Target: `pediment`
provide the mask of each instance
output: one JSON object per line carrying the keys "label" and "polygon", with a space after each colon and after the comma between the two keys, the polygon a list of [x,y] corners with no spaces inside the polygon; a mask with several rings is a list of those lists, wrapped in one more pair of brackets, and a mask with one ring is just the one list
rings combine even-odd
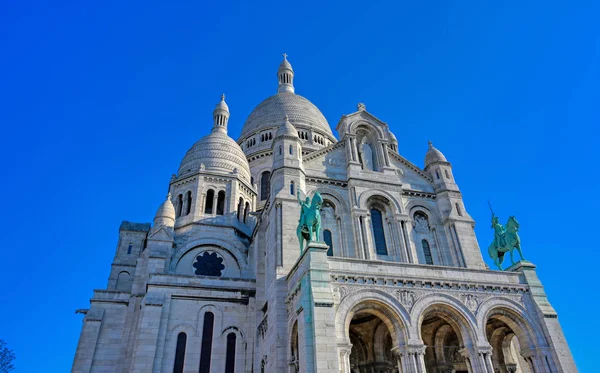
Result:
{"label": "pediment", "polygon": [[150,233],[149,238],[150,239],[158,241],[173,241],[173,236],[171,232],[164,226],[159,226],[156,230],[152,229]]}

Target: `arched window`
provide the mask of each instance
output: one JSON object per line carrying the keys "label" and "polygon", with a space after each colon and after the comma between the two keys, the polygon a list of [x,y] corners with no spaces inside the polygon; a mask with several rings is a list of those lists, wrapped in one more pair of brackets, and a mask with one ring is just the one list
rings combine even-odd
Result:
{"label": "arched window", "polygon": [[269,196],[270,190],[270,174],[272,174],[268,171],[266,171],[261,174],[260,199],[262,201],[266,200]]}
{"label": "arched window", "polygon": [[440,179],[440,175],[438,170],[435,171],[436,175],[436,178],[439,179]]}
{"label": "arched window", "polygon": [[450,179],[450,176],[447,169],[444,170],[444,171],[446,178]]}
{"label": "arched window", "polygon": [[372,227],[375,243],[376,254],[381,255],[388,255],[383,224],[383,219],[381,211],[374,208],[370,210],[371,217]]}
{"label": "arched window", "polygon": [[[293,326],[291,336],[291,341],[290,345],[291,349],[291,357],[292,363],[296,368],[295,372],[300,372],[299,349],[298,323],[298,321],[296,321]],[[265,371],[263,370],[261,366],[261,373]]]}
{"label": "arched window", "polygon": [[174,364],[173,373],[183,373],[184,364],[185,358],[185,353],[186,347],[187,337],[186,333],[182,332],[178,334],[176,346],[175,359]]}
{"label": "arched window", "polygon": [[205,200],[205,206],[204,213],[207,214],[212,214],[213,212],[214,195],[214,191],[211,189],[210,188],[207,192]]}
{"label": "arched window", "polygon": [[248,201],[247,203],[246,201],[244,211],[243,222],[246,223],[248,214],[249,214],[250,205]]}
{"label": "arched window", "polygon": [[129,272],[123,271],[119,273],[117,277],[116,288],[117,291],[128,292],[131,290],[133,279]]}
{"label": "arched window", "polygon": [[291,195],[295,195],[294,183],[292,180],[290,183],[290,193]]}
{"label": "arched window", "polygon": [[127,253],[129,256],[132,252],[132,243],[129,243],[127,251]]}
{"label": "arched window", "polygon": [[462,211],[460,207],[459,203],[455,203],[455,208],[456,206],[457,213],[459,216],[463,216]]}
{"label": "arched window", "polygon": [[220,191],[218,192],[217,203],[216,214],[218,215],[222,215],[224,214],[225,206],[225,191]]}
{"label": "arched window", "polygon": [[181,194],[179,194],[177,198],[176,209],[176,217],[181,217],[182,213],[183,201],[183,195]]}
{"label": "arched window", "polygon": [[282,147],[280,144],[279,149],[279,155],[282,155]]}
{"label": "arched window", "polygon": [[202,336],[199,373],[210,373],[211,358],[212,350],[213,329],[214,325],[214,314],[211,312],[206,312],[204,318]]}
{"label": "arched window", "polygon": [[186,203],[187,201],[186,211],[185,215],[189,215],[191,211],[192,201],[192,195],[191,191],[188,191],[186,195]]}
{"label": "arched window", "polygon": [[291,144],[289,147],[289,154],[292,155],[293,153],[293,147]]}
{"label": "arched window", "polygon": [[333,256],[333,249],[332,234],[330,230],[327,229],[323,231],[323,238],[324,242],[329,246],[327,253],[327,256]]}
{"label": "arched window", "polygon": [[225,373],[234,373],[235,369],[235,363],[236,341],[236,333],[230,333],[227,335],[226,356],[225,369]]}
{"label": "arched window", "polygon": [[434,265],[431,253],[430,246],[427,240],[423,239],[421,242],[424,256],[426,264],[430,265]]}
{"label": "arched window", "polygon": [[237,211],[237,219],[240,221],[244,220],[243,219],[243,215],[244,211],[243,210],[244,206],[244,202],[242,198],[240,197],[239,199]]}

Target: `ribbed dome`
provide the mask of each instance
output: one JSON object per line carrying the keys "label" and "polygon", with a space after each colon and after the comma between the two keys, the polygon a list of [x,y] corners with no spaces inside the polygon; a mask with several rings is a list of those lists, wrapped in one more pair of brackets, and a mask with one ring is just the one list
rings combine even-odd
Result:
{"label": "ribbed dome", "polygon": [[426,167],[433,163],[438,162],[443,162],[448,163],[448,162],[445,156],[439,150],[434,147],[433,146],[431,142],[429,142],[429,148],[426,154],[425,159],[425,167]]}
{"label": "ribbed dome", "polygon": [[225,133],[221,132],[212,132],[195,143],[188,151],[182,161],[179,168],[178,175],[182,175],[190,172],[199,170],[202,163],[206,170],[230,173],[237,169],[240,175],[249,182],[250,180],[250,172],[248,163],[245,155],[239,145]]}
{"label": "ribbed dome", "polygon": [[266,129],[280,126],[282,119],[287,115],[290,121],[294,126],[303,125],[310,126],[316,130],[328,135],[333,139],[334,138],[330,127],[327,121],[318,108],[305,98],[294,93],[288,92],[281,92],[268,98],[258,105],[252,112],[247,119],[242,129],[240,137],[243,138],[253,133]]}

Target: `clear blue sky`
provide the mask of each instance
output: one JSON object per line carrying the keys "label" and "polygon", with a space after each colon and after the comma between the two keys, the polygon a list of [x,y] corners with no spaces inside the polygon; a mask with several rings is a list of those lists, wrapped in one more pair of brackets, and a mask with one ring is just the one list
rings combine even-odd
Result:
{"label": "clear blue sky", "polygon": [[589,336],[600,303],[597,290],[598,254],[598,151],[600,34],[598,2],[506,1],[379,2],[370,1],[267,3],[116,1],[4,1],[0,6],[0,109],[2,174],[1,195],[6,198],[0,220],[2,232],[0,335],[17,353],[17,372],[67,372],[70,368],[81,328],[81,315],[74,315],[75,308],[88,308],[93,289],[105,287],[122,220],[149,222],[164,198],[170,178],[189,146],[209,131],[213,108],[224,91],[231,111],[230,134],[236,138],[247,115],[263,99],[276,92],[276,70],[283,52],[288,53],[296,73],[296,91],[317,105],[334,128],[342,114],[354,112],[357,102],[364,102],[370,112],[389,124],[398,138],[400,153],[422,167],[429,138],[451,161],[469,213],[476,221],[480,245],[486,248],[492,238],[488,198],[503,222],[510,215],[518,216],[525,256],[536,264],[581,372],[597,372],[597,344]]}

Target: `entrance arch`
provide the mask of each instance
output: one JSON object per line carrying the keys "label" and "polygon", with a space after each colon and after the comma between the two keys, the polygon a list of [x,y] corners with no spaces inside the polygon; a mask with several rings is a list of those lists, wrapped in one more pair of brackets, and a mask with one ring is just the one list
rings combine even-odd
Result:
{"label": "entrance arch", "polygon": [[398,361],[393,352],[400,346],[404,346],[407,341],[407,332],[406,323],[401,315],[406,312],[390,294],[382,294],[378,292],[371,291],[355,294],[343,300],[338,309],[337,322],[343,329],[343,334],[338,336],[338,346],[340,346],[340,362],[342,371],[354,373],[398,373]]}
{"label": "entrance arch", "polygon": [[447,302],[430,304],[420,313],[418,332],[425,346],[424,364],[427,373],[449,372],[458,373],[474,372],[473,368],[474,362],[470,361],[470,357],[464,353],[466,347],[472,347],[476,338],[476,334],[472,324],[463,313]]}
{"label": "entrance arch", "polygon": [[492,363],[494,370],[500,373],[533,373],[539,371],[555,371],[552,356],[546,354],[547,346],[543,333],[535,328],[532,323],[523,317],[524,312],[517,310],[510,303],[505,304],[498,304],[494,307],[490,307],[485,313],[485,336],[492,348]]}

